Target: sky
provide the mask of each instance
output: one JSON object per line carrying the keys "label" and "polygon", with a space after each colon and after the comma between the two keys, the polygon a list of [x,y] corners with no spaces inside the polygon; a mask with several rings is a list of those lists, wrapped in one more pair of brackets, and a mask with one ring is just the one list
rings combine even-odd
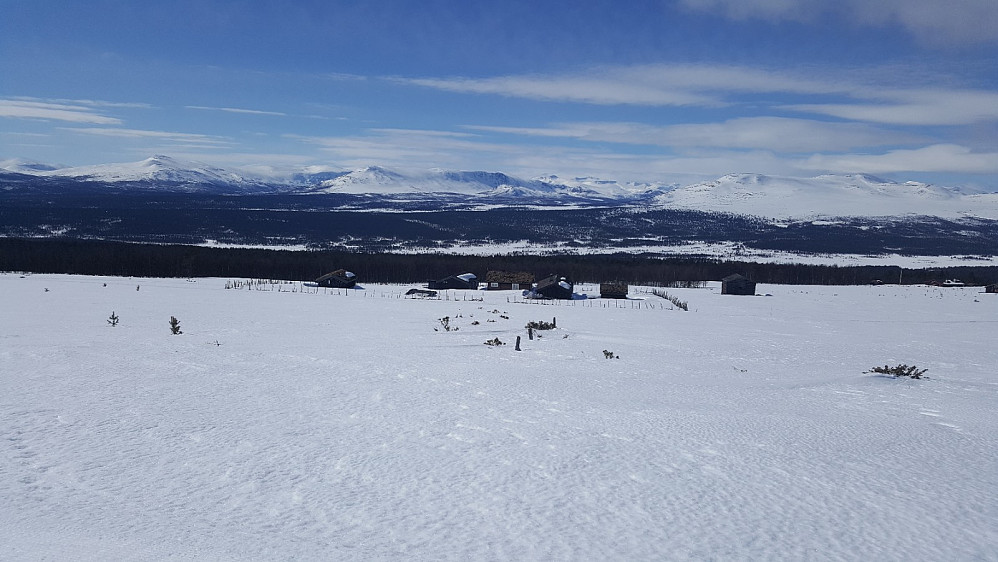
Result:
{"label": "sky", "polygon": [[446,169],[500,171],[527,178],[543,175],[683,183],[737,173],[801,176],[855,173],[998,191],[998,2],[991,0],[661,0],[598,1],[526,0],[237,1],[163,0],[157,2],[0,0],[0,160],[22,159],[64,167],[136,161],[158,154],[225,167],[277,174],[306,167],[344,171],[374,165],[403,170]]}

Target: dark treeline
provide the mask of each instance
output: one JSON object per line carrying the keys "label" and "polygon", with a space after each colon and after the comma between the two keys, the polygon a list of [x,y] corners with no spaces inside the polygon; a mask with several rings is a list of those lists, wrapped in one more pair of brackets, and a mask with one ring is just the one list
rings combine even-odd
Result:
{"label": "dark treeline", "polygon": [[32,239],[0,238],[0,271],[150,277],[206,277],[257,278],[308,281],[335,269],[344,268],[356,273],[361,283],[417,283],[471,271],[482,279],[488,270],[526,271],[540,277],[556,273],[580,282],[620,281],[635,284],[661,285],[679,281],[717,280],[736,272],[760,283],[832,285],[866,284],[876,280],[892,283],[914,284],[956,278],[974,286],[998,282],[998,267],[991,266],[920,269],[902,269],[896,266],[843,266],[775,264],[728,261],[709,258],[665,258],[614,254],[585,256],[566,255],[548,256],[521,255],[475,256],[424,254],[353,253],[337,251],[297,251],[142,244],[62,238]]}

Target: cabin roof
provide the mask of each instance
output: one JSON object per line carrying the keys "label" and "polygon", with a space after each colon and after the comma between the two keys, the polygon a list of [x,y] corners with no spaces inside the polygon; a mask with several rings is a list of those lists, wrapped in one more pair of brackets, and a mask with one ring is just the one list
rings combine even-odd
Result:
{"label": "cabin roof", "polygon": [[324,281],[331,278],[338,278],[348,280],[352,280],[357,276],[352,272],[348,271],[344,269],[339,269],[334,271],[327,273],[319,277],[316,281],[319,282]]}

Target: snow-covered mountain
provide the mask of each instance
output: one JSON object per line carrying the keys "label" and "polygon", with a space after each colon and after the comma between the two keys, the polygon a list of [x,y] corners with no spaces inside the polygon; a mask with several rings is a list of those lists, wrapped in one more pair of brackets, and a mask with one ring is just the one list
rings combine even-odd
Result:
{"label": "snow-covered mountain", "polygon": [[567,186],[536,180],[524,180],[501,173],[478,171],[454,171],[434,170],[422,173],[404,173],[373,166],[339,175],[308,189],[307,193],[394,194],[456,194],[470,196],[544,196],[570,194],[594,197],[600,195],[595,192],[573,190]]}
{"label": "snow-covered mountain", "polygon": [[555,175],[546,175],[534,179],[548,183],[566,186],[576,192],[599,193],[602,197],[613,198],[645,198],[661,194],[680,187],[680,184],[663,182],[625,182],[586,176],[582,177],[566,178]]}
{"label": "snow-covered mountain", "polygon": [[608,205],[633,205],[721,212],[764,217],[776,220],[925,215],[949,218],[973,217],[998,219],[998,193],[965,193],[958,189],[916,182],[896,182],[868,175],[825,175],[807,178],[753,174],[729,174],[712,181],[683,186],[662,181],[625,182],[589,177],[565,178],[553,175],[524,179],[499,172],[432,170],[420,172],[405,172],[374,166],[352,171],[312,166],[280,175],[266,176],[251,172],[228,170],[199,163],[179,161],[167,156],[154,156],[140,162],[64,168],[20,160],[0,160],[0,170],[31,176],[71,179],[135,188],[169,191],[235,193],[351,194],[422,200],[431,205],[437,200],[453,203],[455,197],[466,197],[471,204],[516,201],[518,205],[561,205],[573,203]]}
{"label": "snow-covered mountain", "polygon": [[201,163],[181,161],[162,155],[156,155],[139,162],[108,164],[81,167],[21,169],[21,173],[29,173],[41,176],[71,178],[93,182],[143,184],[153,184],[149,187],[180,188],[186,191],[212,189],[216,190],[245,192],[263,190],[269,183],[266,178],[244,173],[238,173]]}
{"label": "snow-covered mountain", "polygon": [[4,170],[16,173],[29,174],[33,175],[45,172],[49,172],[57,169],[57,167],[42,163],[23,159],[7,159],[5,160],[0,160],[0,170]]}
{"label": "snow-covered mountain", "polygon": [[714,181],[699,183],[675,189],[656,197],[655,203],[667,207],[707,210],[780,219],[858,216],[887,216],[922,215],[952,218],[975,217],[998,219],[998,194],[965,194],[957,189],[916,182],[895,182],[869,175],[826,175],[810,178],[801,178],[752,174],[728,174]]}

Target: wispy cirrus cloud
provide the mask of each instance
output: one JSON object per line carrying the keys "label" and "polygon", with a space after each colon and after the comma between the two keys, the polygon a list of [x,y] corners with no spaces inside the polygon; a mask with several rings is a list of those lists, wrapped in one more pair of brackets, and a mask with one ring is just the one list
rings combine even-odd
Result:
{"label": "wispy cirrus cloud", "polygon": [[998,92],[956,87],[898,87],[893,74],[878,78],[875,68],[847,73],[840,69],[823,69],[821,79],[806,74],[749,67],[714,65],[675,65],[659,64],[618,67],[604,67],[573,74],[492,77],[486,78],[442,78],[392,79],[407,84],[469,94],[488,94],[544,101],[606,105],[665,106],[711,108],[749,107],[754,113],[767,112],[773,117],[788,113],[809,113],[860,122],[908,126],[941,125],[964,125],[998,119]]}
{"label": "wispy cirrus cloud", "polygon": [[61,129],[73,133],[111,137],[138,139],[140,138],[191,144],[195,144],[202,147],[221,147],[231,145],[232,141],[224,137],[202,134],[149,130],[118,128],[74,127]]}
{"label": "wispy cirrus cloud", "polygon": [[782,109],[827,115],[849,120],[901,125],[966,125],[984,121],[998,120],[998,92],[989,91],[952,89],[948,90],[936,89],[932,90],[885,90],[870,98],[881,98],[877,103],[833,104],[794,104],[782,106]]}
{"label": "wispy cirrus cloud", "polygon": [[505,154],[523,149],[509,145],[488,142],[477,135],[462,132],[414,129],[374,128],[366,131],[362,134],[337,137],[321,136],[285,135],[285,137],[316,148],[325,156],[345,166],[354,167],[377,165],[424,169],[433,167],[466,168],[471,161],[484,162],[493,161]]}
{"label": "wispy cirrus cloud", "polygon": [[287,114],[282,112],[269,111],[249,109],[225,107],[215,107],[203,106],[189,105],[184,107],[187,109],[224,112],[240,114],[258,115],[281,116],[287,116]]}
{"label": "wispy cirrus cloud", "polygon": [[600,105],[686,106],[718,106],[732,103],[727,94],[782,92],[811,94],[846,93],[854,91],[844,84],[833,80],[817,80],[776,71],[737,66],[652,64],[616,67],[601,67],[578,73],[554,75],[529,75],[480,78],[391,78],[398,82],[453,92],[491,94],[540,100],[586,103]]}
{"label": "wispy cirrus cloud", "polygon": [[0,117],[25,119],[52,120],[68,122],[108,125],[115,125],[123,123],[120,119],[98,113],[92,106],[80,103],[37,101],[33,99],[0,99]]}
{"label": "wispy cirrus cloud", "polygon": [[700,147],[769,150],[784,152],[840,151],[860,147],[884,146],[916,142],[923,139],[919,136],[884,130],[858,123],[837,123],[778,117],[735,118],[722,122],[656,126],[639,123],[571,123],[531,128],[472,126],[468,129],[532,136],[573,138],[587,141],[653,145],[677,148]]}
{"label": "wispy cirrus cloud", "polygon": [[977,174],[998,174],[998,152],[974,152],[970,148],[954,144],[936,144],[920,148],[893,150],[880,154],[813,155],[802,164],[807,168],[827,170],[833,172],[852,172],[859,170],[870,173],[919,172],[953,172]]}
{"label": "wispy cirrus cloud", "polygon": [[923,43],[939,45],[963,45],[998,41],[998,4],[992,0],[846,0],[831,2],[824,0],[679,0],[681,5],[700,12],[714,13],[732,20],[792,21],[817,24],[829,16],[835,16],[858,26],[880,26],[892,24],[901,26]]}

